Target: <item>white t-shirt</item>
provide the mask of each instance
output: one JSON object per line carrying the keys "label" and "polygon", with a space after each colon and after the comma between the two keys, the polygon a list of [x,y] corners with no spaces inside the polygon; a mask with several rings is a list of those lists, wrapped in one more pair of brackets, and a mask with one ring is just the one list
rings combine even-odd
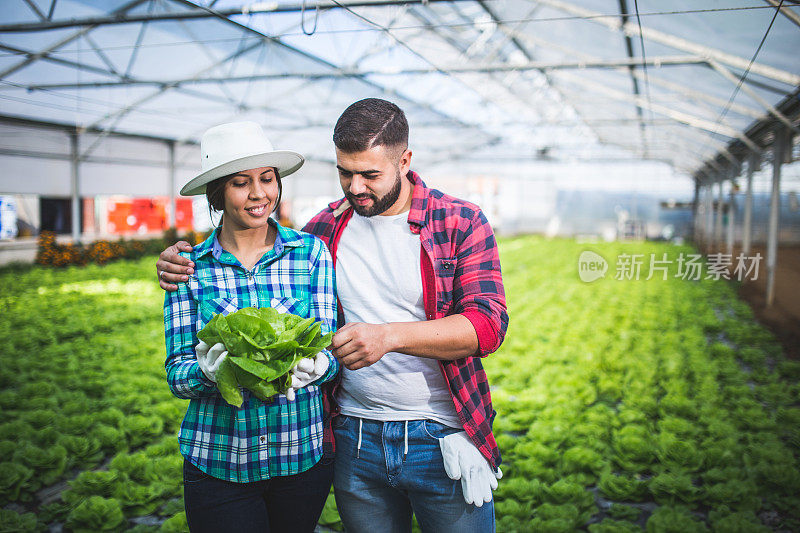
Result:
{"label": "white t-shirt", "polygon": [[[343,308],[346,322],[382,323],[420,321],[425,320],[420,259],[420,237],[410,231],[407,212],[399,215],[363,217],[354,212],[342,235],[337,250],[336,279],[338,296]],[[429,419],[457,428],[461,427],[448,387],[436,360],[394,352],[389,352],[373,365],[353,371],[342,367],[342,381],[338,396],[341,412],[347,415],[386,421]]]}

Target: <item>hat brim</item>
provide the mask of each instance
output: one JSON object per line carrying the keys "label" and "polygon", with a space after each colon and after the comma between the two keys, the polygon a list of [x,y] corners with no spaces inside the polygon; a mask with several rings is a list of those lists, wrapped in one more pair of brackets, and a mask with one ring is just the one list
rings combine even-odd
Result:
{"label": "hat brim", "polygon": [[216,179],[239,172],[262,167],[275,167],[282,179],[296,171],[304,164],[304,158],[297,152],[283,150],[275,151],[243,157],[223,164],[206,171],[191,180],[182,187],[180,194],[184,196],[200,195],[205,193],[207,184]]}

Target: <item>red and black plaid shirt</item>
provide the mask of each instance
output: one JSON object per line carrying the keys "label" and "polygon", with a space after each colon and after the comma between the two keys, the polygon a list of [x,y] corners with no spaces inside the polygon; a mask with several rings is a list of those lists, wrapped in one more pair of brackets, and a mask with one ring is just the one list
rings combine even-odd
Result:
{"label": "red and black plaid shirt", "polygon": [[[480,357],[497,351],[504,338],[508,322],[498,251],[492,228],[478,206],[426,187],[416,172],[409,172],[407,177],[413,184],[413,196],[408,218],[411,231],[420,235],[424,308],[429,321],[454,314],[461,314],[472,322],[478,336]],[[494,468],[500,465],[501,457],[491,429],[494,416],[488,382],[479,357],[472,356],[450,361],[440,361],[440,366],[447,383],[458,415],[467,434]],[[346,199],[339,199],[315,216],[303,229],[323,240],[329,247],[335,264],[337,247],[342,233],[353,211]],[[325,443],[327,451],[334,450],[331,416],[326,420]],[[326,412],[338,415],[338,408],[332,399],[339,381],[330,386]]]}

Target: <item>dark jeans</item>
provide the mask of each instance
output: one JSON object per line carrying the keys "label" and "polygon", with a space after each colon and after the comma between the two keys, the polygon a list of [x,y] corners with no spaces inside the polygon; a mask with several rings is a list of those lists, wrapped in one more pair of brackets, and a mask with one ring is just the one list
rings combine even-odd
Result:
{"label": "dark jeans", "polygon": [[322,459],[312,468],[299,474],[250,483],[238,483],[221,480],[207,475],[188,461],[184,460],[184,500],[189,528],[192,533],[223,533],[227,532],[246,533],[310,533],[314,531],[328,495],[333,479],[333,460]]}

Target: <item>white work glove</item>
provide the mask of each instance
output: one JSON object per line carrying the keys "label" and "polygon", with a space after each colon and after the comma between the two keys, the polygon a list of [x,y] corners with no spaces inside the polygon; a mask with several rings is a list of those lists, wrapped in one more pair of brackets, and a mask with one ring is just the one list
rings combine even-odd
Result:
{"label": "white work glove", "polygon": [[291,384],[285,395],[290,402],[295,400],[297,390],[306,386],[320,378],[324,375],[329,366],[329,359],[325,353],[320,352],[313,358],[303,358],[291,369]]}
{"label": "white work glove", "polygon": [[492,500],[492,491],[498,488],[498,480],[503,476],[501,471],[498,467],[497,474],[493,472],[490,465],[463,430],[439,439],[445,470],[448,476],[454,480],[460,479],[464,498],[467,504],[473,504],[478,507]]}
{"label": "white work glove", "polygon": [[201,340],[195,348],[196,356],[198,364],[205,375],[210,381],[216,383],[216,374],[220,364],[227,358],[228,353],[223,343],[217,343],[211,347]]}

